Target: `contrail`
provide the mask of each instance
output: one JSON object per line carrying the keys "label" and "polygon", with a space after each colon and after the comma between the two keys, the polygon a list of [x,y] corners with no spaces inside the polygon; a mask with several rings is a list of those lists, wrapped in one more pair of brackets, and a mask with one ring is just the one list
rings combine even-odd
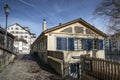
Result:
{"label": "contrail", "polygon": [[34,7],[33,5],[23,0],[17,0],[24,4],[29,6]]}

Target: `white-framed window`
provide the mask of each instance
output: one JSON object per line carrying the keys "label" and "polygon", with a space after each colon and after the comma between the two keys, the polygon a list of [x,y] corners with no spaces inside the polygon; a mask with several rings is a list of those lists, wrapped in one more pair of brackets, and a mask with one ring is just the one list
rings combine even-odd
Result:
{"label": "white-framed window", "polygon": [[98,49],[99,45],[98,47],[99,43],[98,45],[98,39],[94,39],[92,40],[93,44],[92,43],[93,47],[93,50],[96,49],[94,50]]}
{"label": "white-framed window", "polygon": [[82,40],[81,38],[75,38],[74,41],[74,50],[82,50],[83,49]]}

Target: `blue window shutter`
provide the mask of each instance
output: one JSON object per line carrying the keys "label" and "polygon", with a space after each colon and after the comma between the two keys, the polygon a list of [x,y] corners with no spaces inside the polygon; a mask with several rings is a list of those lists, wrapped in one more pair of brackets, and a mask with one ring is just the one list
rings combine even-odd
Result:
{"label": "blue window shutter", "polygon": [[102,50],[103,50],[103,40],[99,40],[99,49]]}
{"label": "blue window shutter", "polygon": [[61,38],[61,50],[67,50],[67,38]]}
{"label": "blue window shutter", "polygon": [[92,49],[91,45],[92,39],[88,39],[88,50],[91,50]]}
{"label": "blue window shutter", "polygon": [[74,38],[68,38],[68,50],[74,50]]}
{"label": "blue window shutter", "polygon": [[85,39],[85,50],[88,50],[88,39]]}
{"label": "blue window shutter", "polygon": [[57,50],[61,50],[61,38],[57,37]]}
{"label": "blue window shutter", "polygon": [[91,46],[92,39],[85,39],[86,43],[85,42],[86,46],[85,44],[85,50],[91,50],[92,49]]}

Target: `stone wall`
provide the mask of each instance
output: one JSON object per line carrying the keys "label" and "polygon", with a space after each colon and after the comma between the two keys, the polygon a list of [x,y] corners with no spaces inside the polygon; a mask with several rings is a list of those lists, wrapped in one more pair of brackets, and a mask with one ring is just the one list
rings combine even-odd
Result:
{"label": "stone wall", "polygon": [[55,69],[56,72],[62,76],[63,76],[63,60],[62,60],[55,58],[54,58],[50,56],[48,56],[48,63],[51,67]]}
{"label": "stone wall", "polygon": [[6,48],[4,48],[1,44],[0,46],[0,72],[11,62],[13,61],[16,56],[15,53],[14,53]]}

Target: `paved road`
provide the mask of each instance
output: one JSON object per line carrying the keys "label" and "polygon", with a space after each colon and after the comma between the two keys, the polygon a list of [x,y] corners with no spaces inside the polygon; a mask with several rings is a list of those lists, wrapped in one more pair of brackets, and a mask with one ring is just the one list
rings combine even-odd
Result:
{"label": "paved road", "polygon": [[41,62],[38,58],[39,57],[32,57],[29,55],[23,55],[22,59],[19,58],[14,61],[14,63],[10,63],[0,74],[0,80],[52,80],[50,79],[57,76],[58,78],[58,75],[55,75],[55,71],[53,69],[46,65]]}

